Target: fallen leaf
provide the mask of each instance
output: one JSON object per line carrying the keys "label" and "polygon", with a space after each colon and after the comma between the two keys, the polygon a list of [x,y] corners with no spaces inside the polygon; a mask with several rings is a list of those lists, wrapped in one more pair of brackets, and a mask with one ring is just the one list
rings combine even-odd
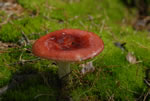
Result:
{"label": "fallen leaf", "polygon": [[82,67],[81,72],[81,74],[85,75],[86,74],[90,72],[93,72],[95,70],[95,66],[94,68],[93,64],[92,61],[88,62],[85,64],[81,64],[80,66]]}
{"label": "fallen leaf", "polygon": [[130,52],[129,51],[126,57],[127,61],[132,64],[134,64],[138,63],[136,57]]}

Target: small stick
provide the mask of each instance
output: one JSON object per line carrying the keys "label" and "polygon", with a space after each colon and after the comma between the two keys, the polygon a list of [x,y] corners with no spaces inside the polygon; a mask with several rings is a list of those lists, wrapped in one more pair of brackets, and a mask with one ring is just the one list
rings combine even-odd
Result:
{"label": "small stick", "polygon": [[143,101],[146,101],[147,98],[150,93],[150,88],[147,93],[145,95]]}
{"label": "small stick", "polygon": [[47,94],[39,94],[35,96],[34,99],[36,99],[41,96],[53,96],[55,95]]}
{"label": "small stick", "polygon": [[36,61],[39,60],[40,60],[40,58],[36,58],[36,59],[27,60],[23,60],[23,59],[20,61],[13,63],[7,65],[14,65],[23,63]]}
{"label": "small stick", "polygon": [[23,31],[21,33],[26,43],[29,44],[29,39],[28,38]]}
{"label": "small stick", "polygon": [[150,87],[150,83],[145,79],[144,78],[145,83]]}

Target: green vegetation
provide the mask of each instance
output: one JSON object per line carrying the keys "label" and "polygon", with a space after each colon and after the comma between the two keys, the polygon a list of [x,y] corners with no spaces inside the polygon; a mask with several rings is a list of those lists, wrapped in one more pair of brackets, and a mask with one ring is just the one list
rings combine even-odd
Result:
{"label": "green vegetation", "polygon": [[[77,72],[81,69],[78,64],[72,65],[73,71],[72,76],[74,83],[72,86],[72,92],[71,94],[74,100],[75,101],[86,101],[86,99],[90,99],[87,101],[100,101],[112,99],[119,101],[125,101],[127,100],[132,101],[144,96],[148,91],[147,84],[143,81],[146,77],[146,72],[150,67],[150,34],[146,31],[137,31],[133,29],[131,25],[131,21],[135,19],[136,10],[133,10],[131,14],[126,9],[119,0],[71,0],[55,0],[17,0],[18,3],[24,8],[24,12],[22,16],[18,17],[17,19],[13,19],[6,24],[2,25],[0,29],[0,41],[5,42],[10,42],[18,45],[23,37],[21,33],[24,32],[27,37],[31,40],[35,40],[40,37],[50,32],[64,28],[76,28],[93,32],[100,36],[103,40],[105,45],[103,52],[93,60],[94,65],[96,69],[95,72],[87,74],[83,77]],[[9,90],[1,96],[0,95],[0,100],[5,101],[55,101],[59,94],[59,89],[57,73],[57,66],[53,65],[51,61],[40,59],[32,55],[31,50],[32,45],[30,44],[25,46],[12,47],[0,54],[0,87],[4,86],[11,83],[16,75],[20,76],[24,75],[23,80],[20,84],[16,83],[15,87]],[[126,59],[127,52],[124,52],[119,48],[114,45],[114,42],[126,42],[126,48],[136,56],[137,60],[141,62],[135,64],[130,64]],[[0,12],[5,16],[7,15],[3,12]],[[0,22],[2,22],[2,19],[0,15]]]}

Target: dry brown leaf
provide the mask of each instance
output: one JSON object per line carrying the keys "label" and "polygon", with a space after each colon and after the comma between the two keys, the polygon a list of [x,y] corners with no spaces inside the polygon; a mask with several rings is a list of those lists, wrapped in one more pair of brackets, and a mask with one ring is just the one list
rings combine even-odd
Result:
{"label": "dry brown leaf", "polygon": [[93,64],[91,60],[90,62],[88,62],[85,64],[81,64],[80,66],[82,67],[81,74],[85,75],[86,74],[90,72],[93,72],[95,70],[95,66],[94,68]]}
{"label": "dry brown leaf", "polygon": [[130,52],[129,51],[126,57],[127,61],[132,64],[134,64],[138,63],[136,57]]}

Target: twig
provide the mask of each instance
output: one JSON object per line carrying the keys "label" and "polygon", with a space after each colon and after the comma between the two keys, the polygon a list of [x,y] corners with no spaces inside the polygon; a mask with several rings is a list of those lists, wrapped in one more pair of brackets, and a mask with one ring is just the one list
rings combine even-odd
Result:
{"label": "twig", "polygon": [[142,94],[135,100],[137,101],[141,101],[142,97],[144,96],[144,92],[142,92]]}
{"label": "twig", "polygon": [[51,94],[39,94],[35,96],[34,99],[36,99],[41,96],[47,95],[51,96],[55,96]]}
{"label": "twig", "polygon": [[99,68],[97,72],[95,80],[94,80],[92,85],[91,88],[90,88],[84,92],[80,94],[78,98],[79,98],[84,94],[90,91],[91,91],[97,80],[100,74],[101,70],[101,68]]}
{"label": "twig", "polygon": [[144,78],[145,83],[150,87],[150,83],[145,79]]}
{"label": "twig", "polygon": [[72,69],[70,72],[62,77],[60,78],[62,79],[66,77],[72,73]]}
{"label": "twig", "polygon": [[136,94],[138,94],[138,92],[133,91],[122,86],[120,87],[122,88],[129,92]]}
{"label": "twig", "polygon": [[22,61],[22,58],[23,52],[22,52],[19,57],[19,61]]}
{"label": "twig", "polygon": [[[145,49],[150,50],[150,48],[143,45],[141,43],[135,42],[134,47],[136,43],[140,48],[144,48]],[[133,44],[132,43],[132,45],[133,45]]]}
{"label": "twig", "polygon": [[36,58],[36,59],[27,60],[23,60],[13,63],[7,65],[14,65],[23,63],[36,61],[39,60],[40,60],[40,58]]}
{"label": "twig", "polygon": [[109,97],[108,101],[114,101],[114,94],[113,94]]}
{"label": "twig", "polygon": [[29,42],[30,43],[28,38],[23,31],[21,33],[24,39],[28,46]]}
{"label": "twig", "polygon": [[102,23],[102,25],[100,29],[100,33],[102,33],[103,29],[104,31],[105,20],[103,20]]}
{"label": "twig", "polygon": [[14,14],[9,14],[4,22],[0,23],[0,27],[5,24],[6,24],[10,21],[10,17]]}
{"label": "twig", "polygon": [[108,68],[119,67],[121,66],[119,65],[107,65],[109,66],[104,66],[102,67]]}
{"label": "twig", "polygon": [[145,95],[143,101],[146,101],[147,98],[150,93],[150,88],[147,93]]}
{"label": "twig", "polygon": [[80,25],[83,26],[86,30],[87,28],[82,21],[79,21]]}
{"label": "twig", "polygon": [[43,80],[50,89],[50,86],[47,79],[43,73],[41,71],[40,74],[42,76]]}

